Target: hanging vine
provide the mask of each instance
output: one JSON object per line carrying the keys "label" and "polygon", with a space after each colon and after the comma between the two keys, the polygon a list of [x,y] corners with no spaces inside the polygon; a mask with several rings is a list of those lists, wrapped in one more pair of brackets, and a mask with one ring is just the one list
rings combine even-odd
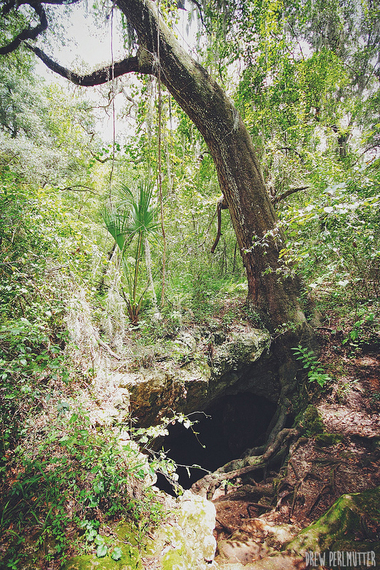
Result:
{"label": "hanging vine", "polygon": [[113,3],[109,16],[110,20],[110,40],[111,62],[111,88],[112,110],[112,153],[111,168],[109,182],[109,197],[110,203],[112,200],[112,182],[114,170],[115,158],[116,134],[116,122],[115,99],[115,80],[114,57],[113,35],[114,31],[113,20],[114,7]]}
{"label": "hanging vine", "polygon": [[157,71],[158,93],[158,187],[159,191],[160,213],[161,229],[163,240],[163,257],[161,300],[161,309],[164,305],[165,301],[166,275],[166,237],[164,221],[163,199],[162,184],[162,156],[161,158],[162,150],[162,100],[161,77],[160,52],[160,1],[158,1],[157,6],[158,13],[157,38]]}

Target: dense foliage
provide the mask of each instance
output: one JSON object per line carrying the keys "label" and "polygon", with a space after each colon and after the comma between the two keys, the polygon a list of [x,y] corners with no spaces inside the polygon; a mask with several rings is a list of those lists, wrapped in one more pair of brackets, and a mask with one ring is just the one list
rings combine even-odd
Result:
{"label": "dense foliage", "polygon": [[215,53],[218,53],[218,69],[223,71],[221,78],[228,83],[230,72],[238,67],[239,77],[234,95],[238,107],[250,129],[257,151],[261,157],[266,184],[275,204],[288,240],[282,255],[302,275],[312,297],[326,307],[331,300],[336,308],[341,304],[346,317],[352,310],[358,320],[371,321],[377,312],[379,269],[379,234],[378,223],[379,201],[379,118],[378,114],[379,80],[378,25],[379,3],[339,2],[252,2],[236,3],[225,0],[207,3],[208,24],[214,31],[215,40],[209,53],[210,64],[215,66]]}
{"label": "dense foliage", "polygon": [[[75,535],[78,550],[91,550],[101,522],[126,514],[156,524],[160,509],[145,493],[135,500],[131,489],[141,489],[144,478],[168,467],[141,465],[138,444],[117,448],[113,426],[97,426],[73,398],[74,392],[90,386],[95,374],[95,347],[102,343],[121,356],[144,353],[143,345],[156,343],[155,355],[184,327],[218,318],[230,323],[250,316],[242,310],[246,287],[241,260],[227,210],[222,213],[222,237],[214,255],[209,252],[217,232],[216,207],[220,192],[211,158],[195,126],[152,78],[137,82],[118,79],[111,94],[124,93],[126,103],[120,113],[129,127],[110,144],[95,133],[100,129],[85,92],[45,83],[35,75],[30,57],[22,52],[1,57],[0,76],[0,357],[2,532],[6,537],[5,567],[15,568],[26,554],[25,537],[36,536],[37,547],[53,540],[45,559],[63,560]],[[228,90],[248,126],[263,169],[264,178],[287,239],[281,254],[285,267],[302,276],[304,309],[312,323],[330,328],[351,352],[363,345],[378,346],[380,277],[379,192],[379,7],[377,2],[280,2],[276,0],[235,2],[215,0],[205,3],[198,46],[199,58]],[[296,349],[304,366],[322,387],[331,380],[318,366],[318,362],[300,346]],[[176,19],[179,12],[165,3],[166,17]],[[10,37],[2,23],[0,40]],[[9,16],[8,29],[20,25]],[[162,226],[166,237],[165,260]],[[162,180],[160,198],[158,170]]]}

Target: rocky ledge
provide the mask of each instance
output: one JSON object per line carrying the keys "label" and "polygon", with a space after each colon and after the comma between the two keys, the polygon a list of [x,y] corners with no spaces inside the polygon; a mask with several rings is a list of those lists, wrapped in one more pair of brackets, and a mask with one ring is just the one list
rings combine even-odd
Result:
{"label": "rocky ledge", "polygon": [[149,368],[141,368],[137,371],[114,375],[113,380],[119,388],[128,392],[131,413],[137,418],[140,425],[146,426],[153,425],[172,412],[190,413],[195,410],[203,410],[215,400],[226,394],[236,394],[240,392],[250,392],[276,402],[279,394],[279,383],[277,378],[268,372],[270,334],[264,331],[244,326],[231,331],[225,337],[215,334],[206,339],[194,331],[181,333],[173,343],[172,350],[161,362],[154,361]]}

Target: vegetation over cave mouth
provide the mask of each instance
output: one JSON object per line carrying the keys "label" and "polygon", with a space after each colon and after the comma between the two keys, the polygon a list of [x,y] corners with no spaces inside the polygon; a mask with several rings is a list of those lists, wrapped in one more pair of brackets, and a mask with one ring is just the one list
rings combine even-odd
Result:
{"label": "vegetation over cave mouth", "polygon": [[[60,0],[0,0],[0,511],[0,568],[23,569],[24,564],[45,570],[61,570],[64,560],[81,553],[119,564],[122,546],[112,535],[120,518],[129,522],[132,529],[122,544],[143,540],[166,516],[162,496],[152,485],[156,472],[174,473],[174,463],[159,454],[153,458],[143,453],[158,431],[134,434],[133,398],[122,380],[146,377],[152,367],[175,378],[180,368],[191,376],[197,367],[213,380],[224,346],[236,330],[268,327],[268,354],[283,379],[294,379],[297,367],[296,398],[281,390],[289,400],[277,405],[276,416],[311,405],[298,426],[281,430],[269,447],[238,460],[205,481],[201,492],[237,498],[247,485],[259,513],[274,506],[282,521],[300,523],[320,517],[339,495],[380,485],[380,368],[378,359],[380,340],[380,153],[380,78],[378,2],[339,0],[280,2],[216,0],[192,1],[196,11],[203,7],[194,61],[175,42],[178,14],[192,16],[188,0],[105,0],[88,7],[88,15],[116,30],[121,12],[124,62],[80,78],[75,71],[62,74],[84,85],[113,79],[97,96],[41,80],[33,63],[34,54],[57,49],[65,60],[69,47],[55,41],[70,28],[58,4],[65,5],[66,16],[85,2]],[[266,438],[266,428],[254,425],[254,401],[237,404],[238,418],[216,401],[193,429],[200,432],[198,448],[205,457],[179,457],[177,462],[213,470]],[[318,336],[323,351],[314,355],[297,337],[303,310]],[[261,389],[248,382],[235,384],[272,400],[266,357],[258,368]],[[189,395],[187,382],[178,382],[178,393],[169,386],[167,411]],[[195,444],[178,438],[164,445],[188,453]],[[113,116],[113,139],[98,131],[104,125],[105,112]],[[164,409],[160,392],[145,391],[146,408],[153,400]],[[133,81],[114,75],[135,70],[149,75]],[[218,517],[225,525],[219,530],[230,533],[234,522]],[[256,512],[245,505],[236,520]],[[300,307],[297,274],[303,284]],[[364,519],[363,531],[371,533],[371,524]],[[265,469],[265,482],[253,485]]]}
{"label": "vegetation over cave mouth", "polygon": [[[276,410],[276,405],[265,398],[247,392],[234,395],[225,395],[215,401],[203,412],[195,412],[189,416],[194,425],[190,428],[186,429],[182,423],[176,423],[169,427],[169,435],[165,437],[163,445],[168,457],[174,460],[179,466],[177,470],[180,485],[187,490],[193,483],[205,475],[206,471],[214,471],[226,463],[241,456],[249,448],[264,443],[267,430]],[[158,480],[158,487],[168,492],[173,492],[170,484],[161,476]],[[200,468],[190,467],[197,464]]]}

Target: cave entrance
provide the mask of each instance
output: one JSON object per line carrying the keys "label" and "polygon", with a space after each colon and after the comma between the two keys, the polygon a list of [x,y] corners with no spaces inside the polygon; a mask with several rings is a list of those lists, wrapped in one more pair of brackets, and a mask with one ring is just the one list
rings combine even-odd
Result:
{"label": "cave entrance", "polygon": [[[203,412],[196,412],[189,415],[191,421],[196,422],[191,428],[187,429],[180,423],[169,426],[169,435],[164,438],[163,447],[169,457],[175,461],[179,466],[177,470],[180,485],[187,490],[193,483],[204,476],[207,471],[214,471],[229,461],[240,457],[246,449],[260,445],[264,442],[264,437],[277,406],[265,398],[249,393],[241,393],[236,395],[225,395],[214,402]],[[172,492],[171,485],[160,475],[156,485],[167,492]],[[198,464],[202,469],[190,467]]]}

